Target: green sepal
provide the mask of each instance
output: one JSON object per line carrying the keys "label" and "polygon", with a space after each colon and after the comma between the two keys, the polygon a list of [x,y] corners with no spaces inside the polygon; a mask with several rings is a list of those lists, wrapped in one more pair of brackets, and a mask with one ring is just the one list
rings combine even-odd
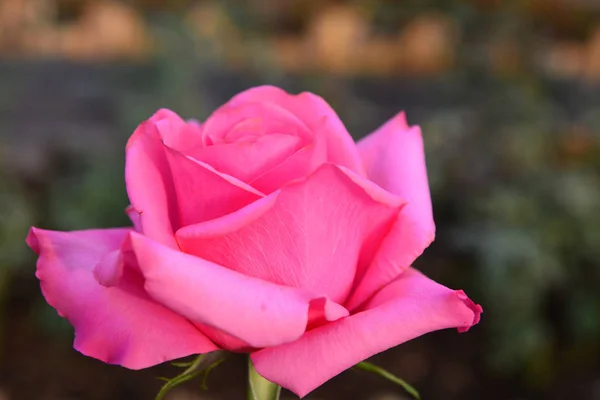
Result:
{"label": "green sepal", "polygon": [[191,366],[194,362],[195,361],[188,361],[186,362],[171,362],[170,364],[175,367],[182,368],[187,368]]}
{"label": "green sepal", "polygon": [[212,370],[224,361],[224,358],[221,358],[212,363],[212,364],[205,369],[202,380],[201,385],[202,389],[207,390],[208,390],[207,382],[209,374],[210,374]]}
{"label": "green sepal", "polygon": [[[198,355],[194,361],[190,363],[176,363],[182,365],[190,364],[185,371],[173,378],[167,380],[167,381],[162,387],[157,395],[156,394],[155,400],[162,400],[169,391],[175,387],[181,384],[197,377],[204,373],[203,386],[204,388],[206,385],[206,376],[210,371],[224,360],[225,352],[221,351],[217,351],[205,354]],[[166,378],[158,378],[162,380]]]}
{"label": "green sepal", "polygon": [[355,366],[354,368],[378,374],[384,378],[389,380],[397,384],[403,388],[406,392],[416,399],[419,400],[421,399],[419,392],[412,386],[405,381],[399,378],[382,368],[368,362],[364,361]]}

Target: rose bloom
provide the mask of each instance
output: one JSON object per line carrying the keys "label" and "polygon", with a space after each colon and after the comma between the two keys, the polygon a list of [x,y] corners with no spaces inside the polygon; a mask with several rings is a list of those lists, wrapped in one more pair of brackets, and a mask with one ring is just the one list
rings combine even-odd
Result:
{"label": "rose bloom", "polygon": [[176,358],[223,349],[249,353],[257,371],[265,378],[303,396],[342,371],[375,354],[429,332],[454,327],[463,332],[478,322],[482,310],[462,292],[448,289],[410,267],[413,262],[433,240],[435,232],[420,128],[408,126],[402,113],[356,144],[334,111],[322,98],[310,93],[292,95],[274,87],[265,86],[243,91],[217,110],[203,123],[186,122],[170,110],[160,110],[137,128],[127,143],[125,179],[131,205],[127,210],[134,227],[63,232],[32,228],[26,242],[38,254],[37,273],[45,299],[76,328],[74,347],[83,354],[132,369],[146,368]]}

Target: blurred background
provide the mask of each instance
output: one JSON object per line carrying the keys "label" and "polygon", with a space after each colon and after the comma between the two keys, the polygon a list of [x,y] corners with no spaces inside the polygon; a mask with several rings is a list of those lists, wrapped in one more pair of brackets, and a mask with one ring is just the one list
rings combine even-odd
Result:
{"label": "blurred background", "polygon": [[[423,127],[438,238],[415,265],[449,287],[465,289],[486,310],[481,323],[464,336],[450,330],[429,334],[371,359],[419,388],[424,399],[600,399],[600,83],[600,0],[357,0],[353,1],[303,0],[196,1],[188,0],[0,0],[0,400],[152,399],[161,384],[157,376],[173,376],[180,371],[168,364],[140,372],[102,364],[72,351],[73,330],[43,301],[35,275],[35,257],[23,242],[29,225],[61,230],[128,225],[123,210],[128,203],[123,182],[124,144],[136,125],[160,107],[168,107],[188,118],[203,118],[237,92],[256,84],[272,83],[293,92],[312,90],[331,103],[355,138],[364,136],[400,110],[406,110],[409,122]],[[400,388],[366,372],[347,371],[311,394],[308,399],[404,399]],[[242,357],[232,357],[211,374],[206,392],[195,381],[173,392],[171,400],[244,399],[245,365]]]}

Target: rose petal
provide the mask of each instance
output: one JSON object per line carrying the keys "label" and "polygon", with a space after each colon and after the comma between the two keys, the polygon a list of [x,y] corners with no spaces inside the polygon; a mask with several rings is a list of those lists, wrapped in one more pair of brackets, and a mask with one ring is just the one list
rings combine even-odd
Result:
{"label": "rose petal", "polygon": [[[326,323],[332,321],[336,321],[341,318],[347,317],[349,313],[344,307],[336,303],[325,297],[321,297],[313,299],[309,302],[308,321],[306,329],[313,329]],[[209,338],[221,348],[240,353],[249,353],[257,350],[244,341],[219,329],[213,327],[209,325],[198,323],[194,324]]]}
{"label": "rose petal", "polygon": [[310,289],[314,293],[322,294],[336,302],[343,303],[351,288],[361,250],[377,232],[389,226],[396,216],[403,203],[401,199],[390,194],[386,197],[381,194],[377,197],[372,193],[374,184],[368,188],[360,186],[338,167],[331,164],[324,164],[309,177],[288,185],[263,200],[222,218],[182,228],[176,234],[180,248],[186,252],[227,267],[246,275],[288,286]]}
{"label": "rose petal", "polygon": [[409,269],[396,280],[381,291],[368,303],[363,311],[351,316],[322,326],[306,333],[298,340],[282,345],[257,351],[251,355],[255,368],[263,377],[288,389],[302,397],[336,375],[375,354],[432,331],[455,327],[463,331],[477,323],[482,309],[467,298],[463,291],[454,291],[436,283],[413,269]]}
{"label": "rose petal", "polygon": [[408,268],[414,261],[434,239],[435,232],[421,132],[418,127],[409,128],[402,113],[359,142],[358,147],[366,167],[369,179],[388,191],[406,199],[407,204],[378,251],[371,265],[365,273],[347,305],[352,310]]}
{"label": "rose petal", "polygon": [[186,157],[177,151],[167,147],[165,149],[170,167],[178,204],[178,219],[181,226],[185,226],[220,217],[237,210],[265,196],[248,185],[231,176],[219,172],[205,163]]}
{"label": "rose petal", "polygon": [[166,145],[179,151],[184,153],[202,146],[202,125],[194,121],[186,122],[173,111],[164,108],[157,111],[149,120],[151,122],[155,124],[162,140]]}
{"label": "rose petal", "polygon": [[283,134],[271,134],[256,137],[254,141],[240,141],[232,143],[209,146],[185,152],[188,155],[211,166],[222,173],[230,175],[244,182],[248,183],[270,170],[294,154],[300,147],[302,141],[299,137]]}
{"label": "rose petal", "polygon": [[308,319],[307,330],[313,329],[326,323],[334,321],[348,316],[349,314],[348,310],[342,306],[326,298],[319,298],[310,302],[309,315]]}
{"label": "rose petal", "polygon": [[241,353],[249,353],[256,350],[256,348],[252,346],[247,342],[222,330],[206,324],[195,322],[194,325],[207,336],[207,337],[221,348],[232,352]]}
{"label": "rose petal", "polygon": [[313,173],[316,169],[327,161],[327,151],[325,142],[322,137],[317,135],[311,143],[294,153],[288,158],[263,174],[255,178],[249,182],[252,186],[264,193],[271,193],[293,180],[305,177]]}
{"label": "rose petal", "polygon": [[[335,321],[341,318],[348,316],[349,312],[342,306],[325,297],[319,297],[309,301],[308,320],[306,330],[313,329],[328,322]],[[244,341],[221,330],[205,324],[196,323],[195,325],[208,337],[222,348],[232,351],[245,353],[252,352],[257,350]]]}
{"label": "rose petal", "polygon": [[200,258],[171,249],[136,233],[131,233],[131,243],[141,271],[145,279],[145,290],[156,300],[192,321],[207,325],[221,330],[240,339],[255,348],[274,346],[297,339],[305,330],[308,319],[309,301],[322,296],[310,296],[306,291],[279,285],[241,274]]}
{"label": "rose petal", "polygon": [[134,227],[134,230],[138,232],[142,232],[142,228],[140,218],[140,214],[133,206],[129,205],[126,209],[125,211],[128,216],[130,219]]}
{"label": "rose petal", "polygon": [[[326,138],[327,160],[332,163],[346,167],[362,176],[366,176],[365,170],[353,140],[340,119],[335,112],[324,99],[312,93],[304,92],[297,95],[292,95],[276,87],[270,86],[260,86],[245,91],[232,98],[228,104],[234,106],[250,102],[274,103],[287,110],[304,122],[315,135],[320,135]],[[324,130],[322,123],[323,117],[327,118],[329,122]]]}
{"label": "rose petal", "polygon": [[268,134],[279,134],[292,136],[300,138],[306,142],[310,141],[313,135],[305,123],[292,113],[276,104],[268,102],[248,102],[241,104],[235,104],[228,102],[213,113],[205,122],[202,133],[204,144],[208,146],[235,142],[241,140],[246,136],[254,136]]}
{"label": "rose petal", "polygon": [[210,165],[219,171],[233,176],[245,182],[249,182],[262,175],[288,158],[305,145],[312,142],[312,134],[302,121],[286,110],[274,104],[250,103],[239,106],[224,105],[212,114],[203,126],[203,140],[204,146],[186,150],[183,153]]}
{"label": "rose petal", "polygon": [[[94,276],[99,283],[105,286],[118,286],[123,284],[123,278],[127,271],[132,269],[136,271],[140,271],[140,269],[137,258],[133,252],[131,245],[131,240],[125,240],[120,249],[107,253],[96,266],[93,272]],[[348,315],[348,311],[343,307],[324,297],[319,297],[308,300],[308,318],[307,329],[320,325],[328,321],[333,321]],[[247,352],[255,350],[250,344],[222,330],[209,325],[198,322],[192,322],[196,327],[215,343],[220,347],[231,351],[242,352]]]}
{"label": "rose petal", "polygon": [[76,334],[74,347],[83,354],[111,364],[118,364],[131,369],[145,368],[170,360],[193,354],[205,353],[218,349],[201,332],[186,320],[164,307],[152,301],[143,290],[139,276],[130,274],[123,277],[122,286],[107,288],[102,286],[94,279],[93,268],[103,257],[118,250],[129,229],[115,229],[62,232],[50,231],[32,228],[26,242],[39,256],[36,274],[40,281],[43,294],[50,305],[56,309],[60,315],[68,319],[75,328]]}
{"label": "rose petal", "polygon": [[146,121],[139,126],[129,140],[126,147],[126,159],[125,176],[127,191],[132,207],[139,213],[139,224],[143,229],[144,234],[168,246],[177,247],[173,235],[174,227],[178,225],[176,195],[174,191],[170,168],[165,155],[164,147],[159,136],[157,127],[151,121]]}
{"label": "rose petal", "polygon": [[121,248],[105,254],[93,268],[93,275],[98,283],[106,287],[118,286],[118,285],[123,277],[124,265]]}

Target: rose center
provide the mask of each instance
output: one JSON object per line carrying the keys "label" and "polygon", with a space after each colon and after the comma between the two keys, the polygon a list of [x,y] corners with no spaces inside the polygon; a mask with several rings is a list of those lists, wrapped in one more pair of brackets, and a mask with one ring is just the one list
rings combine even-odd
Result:
{"label": "rose center", "polygon": [[238,142],[253,143],[260,137],[268,133],[275,133],[266,131],[262,118],[251,118],[240,122],[227,132],[223,138],[223,142],[229,144]]}

